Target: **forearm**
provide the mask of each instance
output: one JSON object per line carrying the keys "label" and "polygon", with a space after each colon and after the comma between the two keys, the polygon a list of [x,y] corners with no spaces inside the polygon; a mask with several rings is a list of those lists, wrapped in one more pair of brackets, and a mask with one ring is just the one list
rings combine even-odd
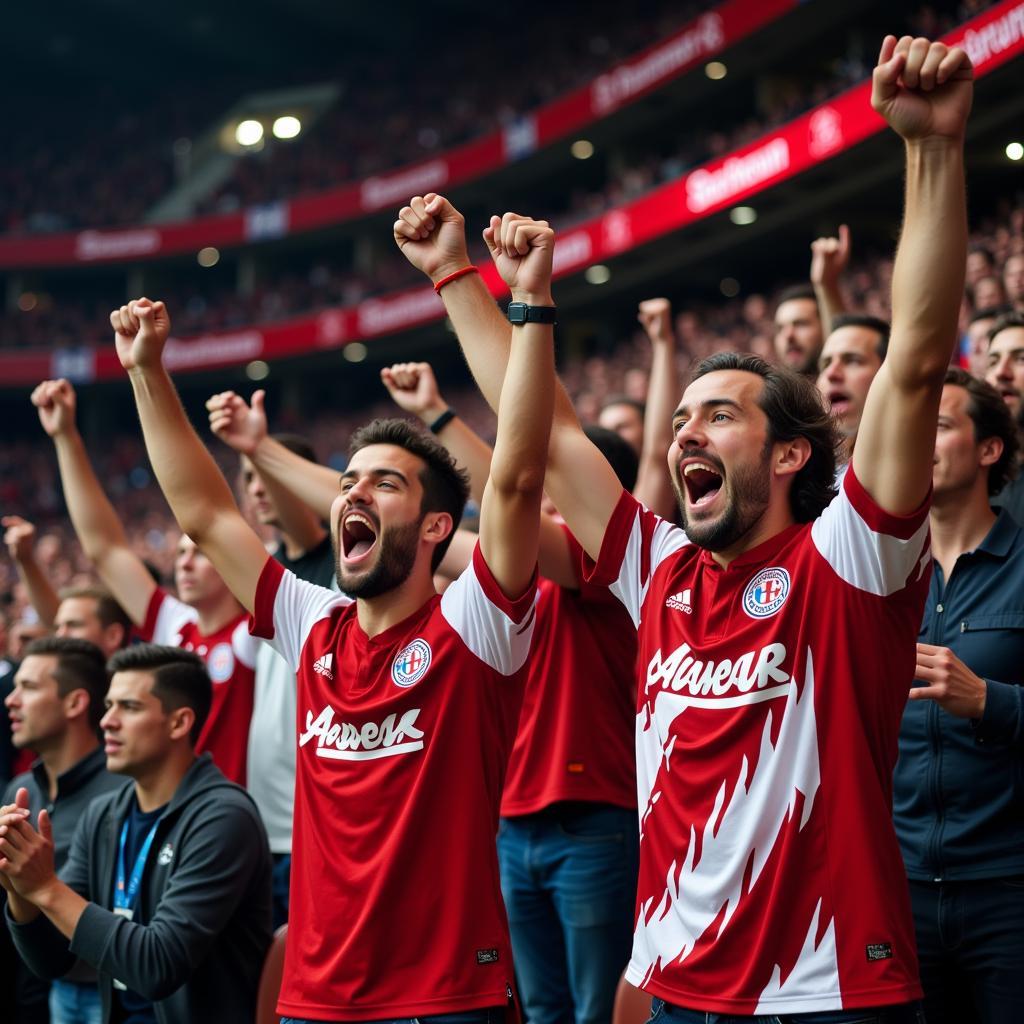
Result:
{"label": "forearm", "polygon": [[674,337],[656,340],[653,346],[652,362],[644,421],[643,442],[634,494],[643,504],[662,517],[669,517],[673,514],[674,500],[666,462],[667,452],[672,440],[671,422],[680,394],[675,363],[676,350]]}
{"label": "forearm", "polygon": [[328,521],[332,504],[339,492],[339,472],[312,462],[291,451],[269,436],[261,440],[251,457],[263,480],[274,493],[280,489],[310,508],[321,520]]}
{"label": "forearm", "polygon": [[478,274],[472,272],[443,287],[440,294],[476,383],[492,410],[497,411],[510,350],[512,327],[500,310]]}
{"label": "forearm", "polygon": [[490,471],[492,450],[466,423],[456,416],[438,432],[437,437],[454,458],[456,463],[467,470],[470,477],[471,493],[474,500],[479,504]]}
{"label": "forearm", "polygon": [[541,491],[544,479],[552,417],[555,380],[553,330],[549,325],[527,324],[517,328],[513,337],[511,354],[501,392],[498,416],[498,431],[490,469],[491,479],[497,489],[507,491]]}
{"label": "forearm", "polygon": [[842,291],[836,281],[814,283],[814,289],[825,336],[831,333],[833,319],[838,315],[846,312],[846,306]]}
{"label": "forearm", "polygon": [[886,360],[896,385],[930,381],[940,384],[952,355],[964,282],[967,232],[963,150],[962,140],[928,139],[907,144],[906,214],[893,272],[892,295],[893,313],[892,340]]}
{"label": "forearm", "polygon": [[39,917],[40,911],[38,906],[14,892],[8,891],[7,896],[7,908],[11,918],[16,924],[27,924]]}
{"label": "forearm", "polygon": [[40,623],[47,627],[52,628],[60,602],[59,596],[33,555],[23,559],[18,559],[15,563],[19,576],[25,587],[31,604],[38,616]]}
{"label": "forearm", "polygon": [[34,903],[60,933],[70,940],[88,903],[84,898],[55,877],[50,884],[33,894]]}
{"label": "forearm", "polygon": [[218,512],[237,509],[231,490],[212,457],[189,422],[170,378],[163,367],[130,370],[129,377],[134,393],[147,450],[155,475],[181,529],[201,546]]}
{"label": "forearm", "polygon": [[73,429],[53,437],[65,499],[72,523],[86,556],[99,565],[110,549],[128,546],[128,540],[119,518],[98,480],[78,430]]}

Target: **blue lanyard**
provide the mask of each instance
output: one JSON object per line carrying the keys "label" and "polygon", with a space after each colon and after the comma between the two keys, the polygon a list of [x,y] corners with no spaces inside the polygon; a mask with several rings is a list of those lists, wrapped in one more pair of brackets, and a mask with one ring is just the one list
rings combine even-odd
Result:
{"label": "blue lanyard", "polygon": [[159,821],[154,823],[147,836],[137,857],[126,889],[125,880],[125,850],[127,842],[129,823],[125,821],[121,832],[119,848],[117,875],[114,894],[114,909],[131,909],[136,900],[147,858]]}

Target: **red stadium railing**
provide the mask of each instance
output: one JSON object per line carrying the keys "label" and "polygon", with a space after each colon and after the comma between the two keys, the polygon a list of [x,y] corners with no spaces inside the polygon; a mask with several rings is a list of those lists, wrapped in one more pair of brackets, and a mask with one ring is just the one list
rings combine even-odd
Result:
{"label": "red stadium railing", "polygon": [[[870,82],[864,82],[724,158],[711,161],[642,198],[560,235],[555,254],[555,277],[563,277],[693,223],[828,160],[882,130],[884,123],[869,106]],[[165,360],[172,371],[201,370],[239,364],[255,359],[273,359],[340,347],[349,342],[383,336],[443,318],[443,303],[427,286],[284,322],[169,342]],[[1024,52],[1024,0],[1005,0],[945,36],[947,43],[965,46],[980,78]],[[56,375],[86,381],[117,377],[122,372],[112,347],[49,352],[0,352],[0,385],[23,386]],[[480,272],[495,297],[505,291],[492,266],[483,265]]]}
{"label": "red stadium railing", "polygon": [[173,224],[139,225],[113,230],[90,230],[49,236],[0,237],[0,268],[20,269],[52,265],[88,264],[157,258],[181,252],[195,252],[206,246],[230,247],[320,229],[393,206],[409,196],[456,186],[511,164],[611,114],[694,69],[698,65],[799,6],[798,0],[728,0],[676,33],[618,65],[595,80],[526,115],[502,131],[492,133],[431,159],[320,193],[254,207],[233,214],[212,216]]}

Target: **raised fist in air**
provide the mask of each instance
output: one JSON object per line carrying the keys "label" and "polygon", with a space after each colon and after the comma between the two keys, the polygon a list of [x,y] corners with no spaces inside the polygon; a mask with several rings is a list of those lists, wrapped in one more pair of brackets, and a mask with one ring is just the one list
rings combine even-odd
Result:
{"label": "raised fist in air", "polygon": [[973,69],[969,56],[959,47],[949,48],[943,43],[905,36],[898,39],[890,35],[883,41],[877,65],[873,73],[871,105],[905,141],[916,141],[930,138],[962,141],[973,95]]}
{"label": "raised fist in air", "polygon": [[162,352],[170,331],[170,320],[164,302],[153,302],[147,298],[142,297],[116,309],[110,314],[110,321],[115,333],[115,345],[120,362],[126,370],[140,369],[160,365]]}

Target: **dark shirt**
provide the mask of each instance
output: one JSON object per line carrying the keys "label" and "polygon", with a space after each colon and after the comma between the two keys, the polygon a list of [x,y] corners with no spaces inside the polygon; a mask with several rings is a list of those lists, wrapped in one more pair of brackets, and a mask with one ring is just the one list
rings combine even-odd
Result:
{"label": "dark shirt", "polygon": [[1024,526],[1024,467],[1022,467],[1017,477],[1009,482],[998,495],[993,498],[992,505],[997,508],[1005,508],[1019,525]]}
{"label": "dark shirt", "polygon": [[[139,807],[137,799],[133,797],[127,821],[127,833],[124,857],[124,867],[126,884],[150,831],[165,810],[166,805],[149,812],[143,812]],[[117,990],[115,994],[119,1001],[121,1011],[120,1024],[155,1024],[156,1018],[152,1002],[130,990]],[[150,856],[156,855],[151,849]]]}
{"label": "dark shirt", "polygon": [[1003,510],[978,548],[960,555],[947,582],[938,563],[934,567],[919,642],[950,648],[957,657],[986,682],[986,702],[982,719],[974,721],[953,716],[930,700],[908,702],[902,721],[894,783],[894,820],[909,877],[921,880],[962,879],[1024,876],[1024,671],[1024,530]]}
{"label": "dark shirt", "polygon": [[330,589],[335,581],[336,567],[330,535],[327,534],[320,543],[294,559],[287,557],[284,543],[280,543],[274,553],[274,558],[301,579]]}
{"label": "dark shirt", "polygon": [[[55,869],[59,873],[66,861],[78,821],[94,798],[129,784],[125,778],[106,771],[105,755],[101,746],[97,748],[58,777],[56,798],[51,800],[49,794],[49,778],[42,760],[35,761],[30,770],[16,777],[7,785],[0,802],[6,804],[13,802],[18,788],[28,789],[31,820],[35,825],[40,810],[45,808],[50,816],[53,833]],[[46,1002],[49,986],[18,962],[16,971],[19,1002],[29,1006]],[[71,981],[96,984],[96,971],[79,961],[65,977]]]}

